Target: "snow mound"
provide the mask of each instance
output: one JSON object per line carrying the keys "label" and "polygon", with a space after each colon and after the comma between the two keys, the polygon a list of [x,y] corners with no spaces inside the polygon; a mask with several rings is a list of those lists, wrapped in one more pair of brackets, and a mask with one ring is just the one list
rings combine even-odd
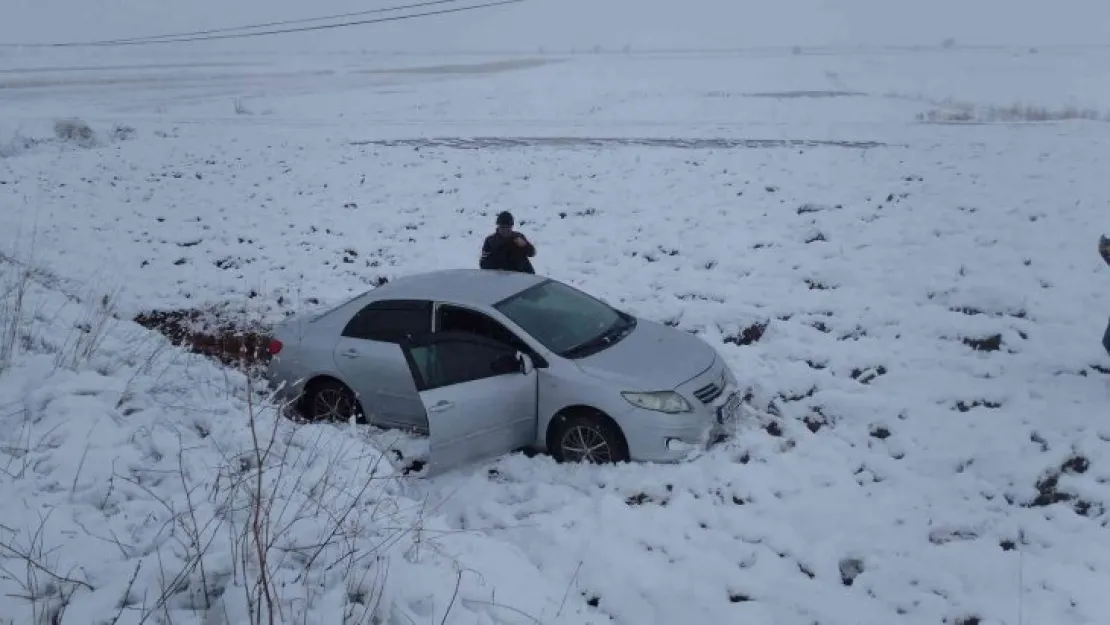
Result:
{"label": "snow mound", "polygon": [[328,623],[581,623],[584,601],[547,586],[533,564],[509,544],[473,533],[456,532],[418,501],[406,497],[389,460],[365,440],[368,434],[341,427],[298,425],[281,418],[244,375],[170,346],[164,338],[118,317],[112,298],[65,294],[44,286],[46,275],[6,261],[0,264],[0,340],[0,487],[5,503],[0,512],[0,615],[15,623]]}

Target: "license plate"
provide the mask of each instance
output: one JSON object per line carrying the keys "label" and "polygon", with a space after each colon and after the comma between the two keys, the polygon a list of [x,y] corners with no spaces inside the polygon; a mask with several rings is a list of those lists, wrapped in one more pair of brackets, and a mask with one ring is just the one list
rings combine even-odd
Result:
{"label": "license plate", "polygon": [[738,418],[742,401],[739,394],[733,392],[729,397],[724,404],[719,407],[717,411],[717,420],[719,424],[724,424],[733,422]]}

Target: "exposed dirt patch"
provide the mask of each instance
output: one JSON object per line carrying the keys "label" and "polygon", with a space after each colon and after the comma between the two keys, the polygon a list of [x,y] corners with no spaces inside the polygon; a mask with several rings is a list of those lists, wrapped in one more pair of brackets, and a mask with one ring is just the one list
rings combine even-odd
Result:
{"label": "exposed dirt patch", "polygon": [[975,408],[1000,409],[1001,408],[1001,403],[987,400],[976,399],[978,400],[966,401],[961,400],[956,403],[956,409],[961,412],[968,412]]}
{"label": "exposed dirt patch", "polygon": [[874,438],[881,440],[884,440],[888,438],[892,435],[891,431],[885,426],[873,426],[869,431],[869,435]]}
{"label": "exposed dirt patch", "polygon": [[800,206],[795,210],[798,215],[808,214],[832,210],[838,210],[843,208],[843,206],[839,204],[832,207],[826,205],[807,203]]}
{"label": "exposed dirt patch", "polygon": [[819,432],[823,427],[832,425],[832,420],[826,415],[822,406],[815,405],[809,407],[809,413],[803,419],[803,423],[810,432],[815,433]]}
{"label": "exposed dirt patch", "polygon": [[815,385],[806,391],[801,393],[795,392],[787,394],[786,392],[780,392],[777,396],[784,402],[789,403],[802,401],[806,399],[811,398],[818,392],[819,388]]}
{"label": "exposed dirt patch", "polygon": [[962,342],[966,345],[977,351],[992,352],[1001,350],[1002,341],[1002,334],[996,334],[987,337],[977,338],[963,338]]}
{"label": "exposed dirt patch", "polygon": [[865,571],[865,564],[861,559],[855,558],[842,558],[838,566],[842,584],[847,587],[852,586],[856,578]]}
{"label": "exposed dirt patch", "polygon": [[831,330],[827,324],[820,320],[817,320],[806,323],[811,327],[821,332],[826,334],[831,332]]}
{"label": "exposed dirt patch", "polygon": [[1076,474],[1084,474],[1090,468],[1090,461],[1084,456],[1077,455],[1070,458],[1061,465],[1062,472]]}
{"label": "exposed dirt patch", "polygon": [[990,311],[968,306],[953,306],[948,309],[953,312],[969,316],[977,316],[984,315],[997,318],[1002,317],[1010,317],[1023,320],[1028,318],[1028,313],[1024,310],[1020,309],[1014,310]]}
{"label": "exposed dirt patch", "polygon": [[650,495],[641,492],[626,498],[625,503],[630,506],[641,505],[655,501]]}
{"label": "exposed dirt patch", "polygon": [[928,536],[929,543],[936,545],[942,545],[955,542],[968,541],[974,540],[979,537],[977,532],[968,528],[939,528],[931,531]]}
{"label": "exposed dirt patch", "polygon": [[745,149],[833,147],[855,149],[867,149],[885,147],[884,143],[869,141],[804,140],[784,139],[698,138],[559,137],[436,137],[430,138],[389,139],[354,141],[351,145],[364,145],[386,147],[446,148],[457,149],[498,149],[527,147],[566,148],[656,147],[678,149]]}
{"label": "exposed dirt patch", "polygon": [[844,333],[837,337],[837,341],[857,341],[868,336],[867,330],[860,326],[856,326],[856,328],[851,331]]}
{"label": "exposed dirt patch", "polygon": [[258,371],[270,361],[268,328],[257,326],[250,327],[224,319],[218,312],[193,309],[150,311],[138,314],[133,320],[139,325],[157,331],[167,337],[175,346],[184,346],[192,352],[214,358],[226,365],[250,371]]}
{"label": "exposed dirt patch", "polygon": [[865,385],[886,374],[887,370],[885,366],[880,365],[872,367],[856,368],[851,372],[851,378]]}
{"label": "exposed dirt patch", "polygon": [[1026,504],[1027,507],[1044,507],[1059,503],[1071,503],[1075,512],[1082,516],[1098,516],[1104,512],[1103,506],[1079,498],[1075,493],[1061,490],[1059,483],[1060,477],[1064,474],[1084,474],[1090,467],[1090,461],[1084,456],[1074,455],[1062,463],[1059,468],[1053,469],[1044,474],[1037,482],[1035,486],[1038,494],[1032,501]]}
{"label": "exposed dirt patch", "polygon": [[749,326],[742,328],[735,334],[728,335],[723,338],[723,343],[741,346],[747,346],[752,344],[761,340],[768,326],[767,322],[753,324]]}
{"label": "exposed dirt patch", "polygon": [[740,94],[742,97],[757,98],[792,99],[801,98],[827,98],[850,97],[863,97],[869,95],[864,92],[841,90],[795,90],[792,91],[754,92]]}
{"label": "exposed dirt patch", "polygon": [[816,433],[820,431],[827,423],[823,416],[816,414],[812,414],[806,416],[803,420],[803,422],[809,431]]}
{"label": "exposed dirt patch", "polygon": [[533,59],[512,59],[471,63],[459,63],[423,66],[388,68],[363,68],[352,70],[357,73],[370,74],[422,74],[439,75],[492,74],[533,68],[556,63],[562,63],[563,59],[552,59],[537,58]]}
{"label": "exposed dirt patch", "polygon": [[816,575],[810,568],[803,564],[799,562],[797,564],[799,571],[809,579],[815,579]]}

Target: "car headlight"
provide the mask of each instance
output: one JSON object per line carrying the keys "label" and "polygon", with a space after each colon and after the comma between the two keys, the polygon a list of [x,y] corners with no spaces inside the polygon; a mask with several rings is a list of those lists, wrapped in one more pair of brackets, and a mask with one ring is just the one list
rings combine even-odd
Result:
{"label": "car headlight", "polygon": [[620,393],[627,401],[636,406],[646,410],[667,413],[675,413],[690,412],[692,408],[685,398],[676,392],[672,391],[646,392],[626,392]]}
{"label": "car headlight", "polygon": [[726,386],[730,386],[735,387],[738,385],[738,381],[735,375],[729,366],[726,364],[724,372],[724,379]]}

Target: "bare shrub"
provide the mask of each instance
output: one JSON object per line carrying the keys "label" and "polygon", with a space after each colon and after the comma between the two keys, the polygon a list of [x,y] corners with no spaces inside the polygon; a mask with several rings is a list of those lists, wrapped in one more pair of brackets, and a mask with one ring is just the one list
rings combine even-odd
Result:
{"label": "bare shrub", "polygon": [[56,356],[55,365],[59,367],[75,368],[90,361],[99,350],[107,334],[118,321],[117,308],[118,293],[114,291],[90,298],[84,302],[81,318],[74,324],[71,334],[64,347]]}
{"label": "bare shrub", "polygon": [[10,136],[6,138],[0,136],[0,158],[8,158],[15,157],[41,143],[43,140],[25,136],[21,131],[17,130]]}
{"label": "bare shrub", "polygon": [[[163,573],[162,594],[152,607],[162,611],[170,602],[179,601],[183,587],[191,588],[188,604],[201,613],[225,612],[232,621],[260,625],[305,621],[326,590],[341,582],[354,587],[346,623],[370,623],[379,613],[386,573],[372,547],[368,553],[365,538],[383,524],[383,502],[388,499],[374,486],[383,486],[389,474],[381,470],[382,456],[358,462],[354,480],[343,479],[348,451],[324,444],[322,427],[311,440],[298,442],[290,438],[289,423],[276,414],[281,408],[270,399],[256,404],[251,379],[246,378],[248,448],[229,451],[213,485],[211,476],[195,474],[183,443],[178,446],[178,475],[185,498],[184,510],[166,502],[183,534],[178,546],[189,554],[175,574]],[[378,535],[374,543],[384,549],[415,528],[396,527]],[[231,570],[221,567],[225,557],[211,557],[214,552],[229,554]],[[210,510],[201,510],[204,501],[217,504]],[[290,597],[293,590],[304,590],[305,596]]]}
{"label": "bare shrub", "polygon": [[113,141],[124,141],[132,139],[136,133],[136,129],[134,127],[127,125],[117,125],[113,127],[110,135]]}
{"label": "bare shrub", "polygon": [[25,536],[17,536],[11,539],[0,541],[0,579],[11,582],[20,589],[21,595],[16,597],[30,603],[31,625],[52,625],[63,622],[65,613],[75,593],[84,590],[94,590],[93,586],[87,581],[77,578],[77,572],[61,574],[45,542],[45,530],[50,514],[39,513],[38,524]]}
{"label": "bare shrub", "polygon": [[54,121],[54,133],[57,138],[68,143],[73,143],[82,147],[91,147],[97,144],[98,140],[95,131],[84,121],[78,118],[65,118]]}
{"label": "bare shrub", "polygon": [[1093,109],[1070,105],[1055,109],[1018,102],[1007,106],[980,106],[970,102],[948,99],[930,102],[936,107],[917,115],[918,121],[937,123],[999,123],[1046,122],[1083,120],[1092,121],[1110,121],[1110,114]]}
{"label": "bare shrub", "polygon": [[970,122],[975,120],[975,105],[971,103],[954,101],[949,100],[945,102],[942,108],[935,108],[925,112],[919,113],[917,117],[919,121],[923,121],[936,123],[955,122]]}
{"label": "bare shrub", "polygon": [[1007,122],[1030,121],[1038,122],[1076,120],[1105,121],[1110,119],[1108,115],[1093,109],[1070,105],[1057,109],[1053,109],[1025,104],[1016,103],[1009,106],[1001,107],[991,106],[984,109],[980,116],[987,121],[998,121]]}
{"label": "bare shrub", "polygon": [[[258,625],[319,622],[313,615],[334,600],[334,588],[346,588],[343,623],[354,625],[382,622],[390,550],[407,535],[421,531],[421,520],[396,505],[386,489],[392,475],[381,454],[371,454],[354,438],[337,445],[333,427],[297,428],[273,413],[279,408],[269,400],[256,404],[247,378],[246,442],[241,448],[210,439],[210,445],[196,445],[195,434],[167,423],[158,427],[177,432],[173,451],[164,448],[167,465],[112,470],[112,481],[144,494],[151,505],[149,522],[162,527],[153,542],[137,538],[134,544],[112,533],[107,539],[81,525],[77,526],[97,542],[111,541],[126,560],[130,576],[112,622],[174,623],[187,613],[206,621]],[[17,592],[11,605],[13,617],[22,611],[30,625],[54,625],[72,602],[86,593],[119,592],[114,583],[100,588],[95,576],[87,577],[75,550],[60,550],[51,539],[58,531],[47,515],[25,528],[0,526],[0,582]],[[38,416],[29,413],[23,453],[21,458],[38,457],[52,449],[54,428],[42,423],[41,441],[30,430]],[[17,465],[3,472],[7,479],[29,479],[35,474]],[[85,462],[81,460],[72,481],[76,485]]]}

